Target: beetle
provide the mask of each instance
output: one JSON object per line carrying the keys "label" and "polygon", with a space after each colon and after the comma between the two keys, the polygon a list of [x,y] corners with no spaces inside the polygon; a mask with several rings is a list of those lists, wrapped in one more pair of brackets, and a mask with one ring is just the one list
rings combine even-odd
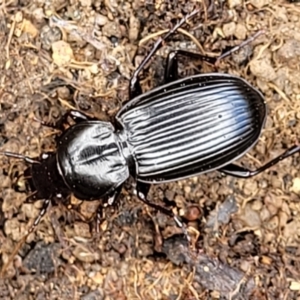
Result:
{"label": "beetle", "polygon": [[[177,30],[189,18],[195,15],[199,10],[195,10],[185,17],[164,36],[158,39],[151,50],[133,74],[129,89],[130,99],[116,115],[114,124],[102,121],[75,110],[69,110],[55,125],[40,121],[44,125],[59,129],[62,133],[58,138],[56,152],[42,153],[38,159],[7,151],[1,153],[6,156],[22,159],[31,166],[24,172],[32,177],[29,180],[34,199],[44,199],[43,206],[38,216],[28,231],[27,236],[35,228],[53,200],[60,201],[73,194],[79,199],[87,201],[105,198],[110,206],[117,198],[125,181],[131,176],[135,178],[138,198],[150,206],[157,209],[174,218],[178,225],[183,227],[181,222],[169,208],[148,201],[147,194],[152,184],[175,181],[216,170],[231,176],[246,178],[256,175],[300,150],[300,146],[296,145],[288,149],[281,155],[256,170],[250,170],[232,163],[241,157],[257,143],[266,119],[266,104],[262,94],[242,78],[233,75],[217,73],[199,74],[183,78],[178,77],[177,56],[182,55],[207,60],[211,59],[199,54],[181,50],[173,51],[168,56],[165,77],[165,84],[143,93],[137,76],[167,38]],[[221,59],[236,49],[216,59]],[[69,124],[69,119],[73,120],[73,124]],[[70,125],[66,130],[65,124]]]}

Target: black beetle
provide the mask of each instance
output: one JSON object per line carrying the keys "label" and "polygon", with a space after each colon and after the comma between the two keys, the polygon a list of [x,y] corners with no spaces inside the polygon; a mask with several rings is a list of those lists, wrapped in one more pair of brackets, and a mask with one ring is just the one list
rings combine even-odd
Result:
{"label": "black beetle", "polygon": [[[51,201],[67,197],[72,193],[78,198],[84,200],[93,200],[106,197],[111,206],[118,195],[124,182],[132,175],[137,181],[137,196],[147,204],[173,217],[179,225],[182,225],[170,209],[150,202],[147,198],[147,193],[151,184],[173,181],[215,170],[234,176],[245,178],[253,176],[267,169],[283,159],[292,155],[300,150],[300,146],[294,146],[278,157],[256,170],[252,171],[236,165],[231,164],[252,148],[259,138],[266,119],[266,106],[263,95],[243,79],[235,76],[217,73],[203,74],[178,79],[177,70],[177,55],[186,55],[209,61],[213,60],[202,55],[180,50],[171,52],[168,57],[165,76],[166,84],[142,94],[138,78],[139,73],[154,54],[161,46],[163,41],[173,33],[188,19],[199,11],[195,10],[184,18],[162,38],[157,41],[151,51],[134,73],[130,82],[130,100],[116,115],[115,124],[101,121],[90,117],[78,111],[68,111],[56,125],[40,123],[62,130],[62,134],[58,139],[56,152],[42,154],[37,160],[16,153],[2,152],[7,156],[23,159],[31,165],[29,169],[31,188],[35,191],[34,199],[45,199],[40,214],[28,232],[32,231],[46,211]],[[75,123],[65,130],[63,126],[67,123],[70,116]],[[225,57],[236,48],[215,60]]]}

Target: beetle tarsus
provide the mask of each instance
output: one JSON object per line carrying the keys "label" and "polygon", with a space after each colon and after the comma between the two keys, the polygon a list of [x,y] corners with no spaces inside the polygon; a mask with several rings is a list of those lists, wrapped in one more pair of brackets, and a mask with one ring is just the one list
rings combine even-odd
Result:
{"label": "beetle tarsus", "polygon": [[291,156],[298,152],[300,152],[300,145],[295,145],[288,149],[282,154],[272,160],[266,164],[255,170],[251,170],[234,164],[230,164],[220,169],[219,170],[219,171],[228,175],[229,175],[240,178],[249,178],[259,174],[260,173],[268,169],[276,164],[282,160]]}
{"label": "beetle tarsus", "polygon": [[99,233],[100,231],[100,225],[103,218],[103,210],[101,205],[99,205],[97,209],[96,218],[96,233]]}
{"label": "beetle tarsus", "polygon": [[137,188],[137,195],[140,200],[149,206],[173,218],[177,226],[181,228],[183,232],[187,239],[188,240],[190,240],[186,227],[181,221],[178,216],[176,216],[172,210],[160,205],[154,203],[148,200],[147,197],[148,191],[149,193],[150,185],[148,184],[142,183],[138,183]]}
{"label": "beetle tarsus", "polygon": [[218,57],[216,59],[215,66],[221,60],[235,52],[254,41],[257,38],[261,35],[265,33],[265,31],[263,30],[261,30],[257,32],[252,36],[250,37],[249,38],[238,45],[234,47],[228,51],[224,53]]}

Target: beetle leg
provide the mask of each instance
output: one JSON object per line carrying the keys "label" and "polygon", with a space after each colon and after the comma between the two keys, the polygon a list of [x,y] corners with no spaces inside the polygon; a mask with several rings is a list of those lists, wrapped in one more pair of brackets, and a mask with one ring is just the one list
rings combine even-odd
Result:
{"label": "beetle leg", "polygon": [[[103,220],[103,206],[104,205],[100,204],[97,209],[96,216],[96,232],[99,233],[100,229],[101,220]],[[116,204],[116,200],[117,201],[119,196],[122,189],[122,185],[116,189],[112,195],[108,197],[107,204],[110,206]]]}
{"label": "beetle leg", "polygon": [[228,51],[224,53],[218,57],[216,59],[216,64],[222,59],[230,55],[234,52],[242,48],[252,42],[261,35],[265,33],[265,31],[263,30],[261,30],[257,32],[252,36],[250,37],[249,38],[238,45],[234,47]]}
{"label": "beetle leg", "polygon": [[0,152],[0,155],[5,155],[3,156],[10,157],[20,159],[21,159],[27,163],[31,164],[35,164],[36,163],[40,164],[40,161],[34,159],[24,155],[17,153],[6,151],[2,151],[4,152]]}
{"label": "beetle leg", "polygon": [[4,274],[5,274],[6,270],[10,264],[11,263],[21,247],[23,245],[30,233],[34,232],[33,231],[37,226],[42,218],[46,213],[51,203],[51,200],[49,199],[44,199],[44,202],[42,208],[39,213],[39,214],[25,235],[18,243],[14,249],[12,253],[9,257],[7,261],[3,266],[0,273],[0,278],[3,278]]}
{"label": "beetle leg", "polygon": [[149,191],[150,187],[150,184],[142,183],[138,183],[137,186],[137,195],[140,200],[149,206],[173,218],[176,224],[181,228],[182,228],[183,232],[189,241],[190,239],[185,226],[180,220],[174,213],[172,210],[160,205],[153,203],[147,199],[147,195]]}
{"label": "beetle leg", "polygon": [[109,195],[108,202],[107,200],[108,205],[112,205],[116,202],[118,197],[119,197],[120,194],[122,189],[122,185],[118,187],[110,197]]}
{"label": "beetle leg", "polygon": [[250,170],[246,168],[234,164],[230,164],[218,170],[219,171],[232,176],[240,178],[249,178],[254,176],[262,172],[276,164],[286,158],[293,155],[298,152],[300,152],[300,145],[295,145],[285,151],[284,153],[277,157],[272,160],[266,164],[255,170]]}
{"label": "beetle leg", "polygon": [[132,77],[130,82],[129,91],[129,100],[130,100],[142,94],[142,90],[139,79],[136,74],[136,77]]}
{"label": "beetle leg", "polygon": [[176,50],[172,51],[168,54],[166,67],[165,72],[165,83],[168,83],[174,81],[178,79],[178,55],[184,56],[189,58],[198,59],[199,59],[213,65],[215,65],[222,59],[230,55],[236,51],[242,48],[251,42],[264,33],[264,32],[265,31],[261,30],[254,35],[250,37],[249,38],[218,57],[211,57],[196,53],[184,50]]}
{"label": "beetle leg", "polygon": [[183,18],[171,29],[162,37],[159,38],[154,44],[150,52],[149,53],[143,60],[134,72],[130,80],[129,89],[129,99],[132,99],[142,93],[142,91],[139,83],[138,76],[139,74],[145,66],[150,60],[153,56],[162,46],[164,41],[171,35],[179,28],[190,18],[191,18],[199,12],[199,9],[196,9],[189,14],[188,14]]}
{"label": "beetle leg", "polygon": [[100,231],[100,226],[101,222],[103,219],[103,209],[102,205],[99,205],[97,209],[96,220],[96,233],[99,233]]}
{"label": "beetle leg", "polygon": [[184,50],[175,50],[173,51],[172,51],[168,54],[166,66],[164,80],[165,78],[165,83],[168,83],[174,81],[178,79],[178,57],[179,55],[195,59],[199,59],[213,65],[216,63],[217,58],[202,55],[198,53],[196,53]]}
{"label": "beetle leg", "polygon": [[49,199],[45,199],[41,210],[40,210],[39,214],[35,220],[33,224],[29,229],[27,235],[29,235],[32,231],[33,233],[34,228],[38,225],[42,218],[46,213],[51,203],[51,200]]}
{"label": "beetle leg", "polygon": [[55,123],[53,124],[49,122],[43,121],[36,118],[33,119],[38,122],[42,125],[48,127],[56,129],[63,131],[65,129],[64,126],[66,124],[70,125],[68,121],[69,116],[75,123],[79,123],[83,121],[94,120],[96,119],[94,118],[93,118],[77,110],[69,110]]}

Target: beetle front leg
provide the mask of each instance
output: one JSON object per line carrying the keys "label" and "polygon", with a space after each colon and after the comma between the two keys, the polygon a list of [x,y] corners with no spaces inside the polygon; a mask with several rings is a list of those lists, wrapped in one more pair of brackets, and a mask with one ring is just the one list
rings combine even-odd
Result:
{"label": "beetle front leg", "polygon": [[160,205],[156,204],[152,202],[147,199],[147,195],[149,191],[151,185],[150,184],[142,183],[138,183],[136,188],[137,190],[137,195],[139,199],[149,206],[173,218],[177,225],[178,226],[181,228],[182,228],[183,232],[187,238],[189,240],[190,240],[185,226],[173,212],[172,210]]}
{"label": "beetle front leg", "polygon": [[63,131],[64,129],[64,125],[66,124],[70,125],[68,121],[69,116],[75,123],[79,123],[83,121],[96,120],[96,119],[89,116],[77,110],[69,110],[55,123],[53,124],[49,122],[43,121],[36,118],[33,118],[42,125],[48,127],[49,127]]}
{"label": "beetle front leg", "polygon": [[250,170],[246,168],[234,164],[230,164],[218,170],[219,171],[232,176],[240,178],[249,178],[254,176],[260,173],[273,166],[279,162],[293,155],[298,152],[300,152],[300,145],[295,145],[285,151],[284,153],[277,157],[272,160],[266,164],[255,170]]}
{"label": "beetle front leg", "polygon": [[[103,206],[104,205],[100,204],[97,209],[96,216],[96,232],[98,233],[100,232],[100,228],[101,222],[103,219]],[[122,185],[116,189],[111,196],[109,196],[107,200],[107,204],[110,206],[116,204],[116,203],[118,200],[118,198],[122,189]]]}
{"label": "beetle front leg", "polygon": [[196,15],[200,10],[196,9],[189,14],[188,14],[183,18],[171,29],[162,37],[161,37],[154,43],[153,47],[146,57],[143,60],[134,72],[131,78],[129,86],[129,98],[130,100],[139,95],[143,92],[142,91],[138,78],[139,74],[157,51],[162,47],[164,41],[170,36],[179,28],[189,19]]}

